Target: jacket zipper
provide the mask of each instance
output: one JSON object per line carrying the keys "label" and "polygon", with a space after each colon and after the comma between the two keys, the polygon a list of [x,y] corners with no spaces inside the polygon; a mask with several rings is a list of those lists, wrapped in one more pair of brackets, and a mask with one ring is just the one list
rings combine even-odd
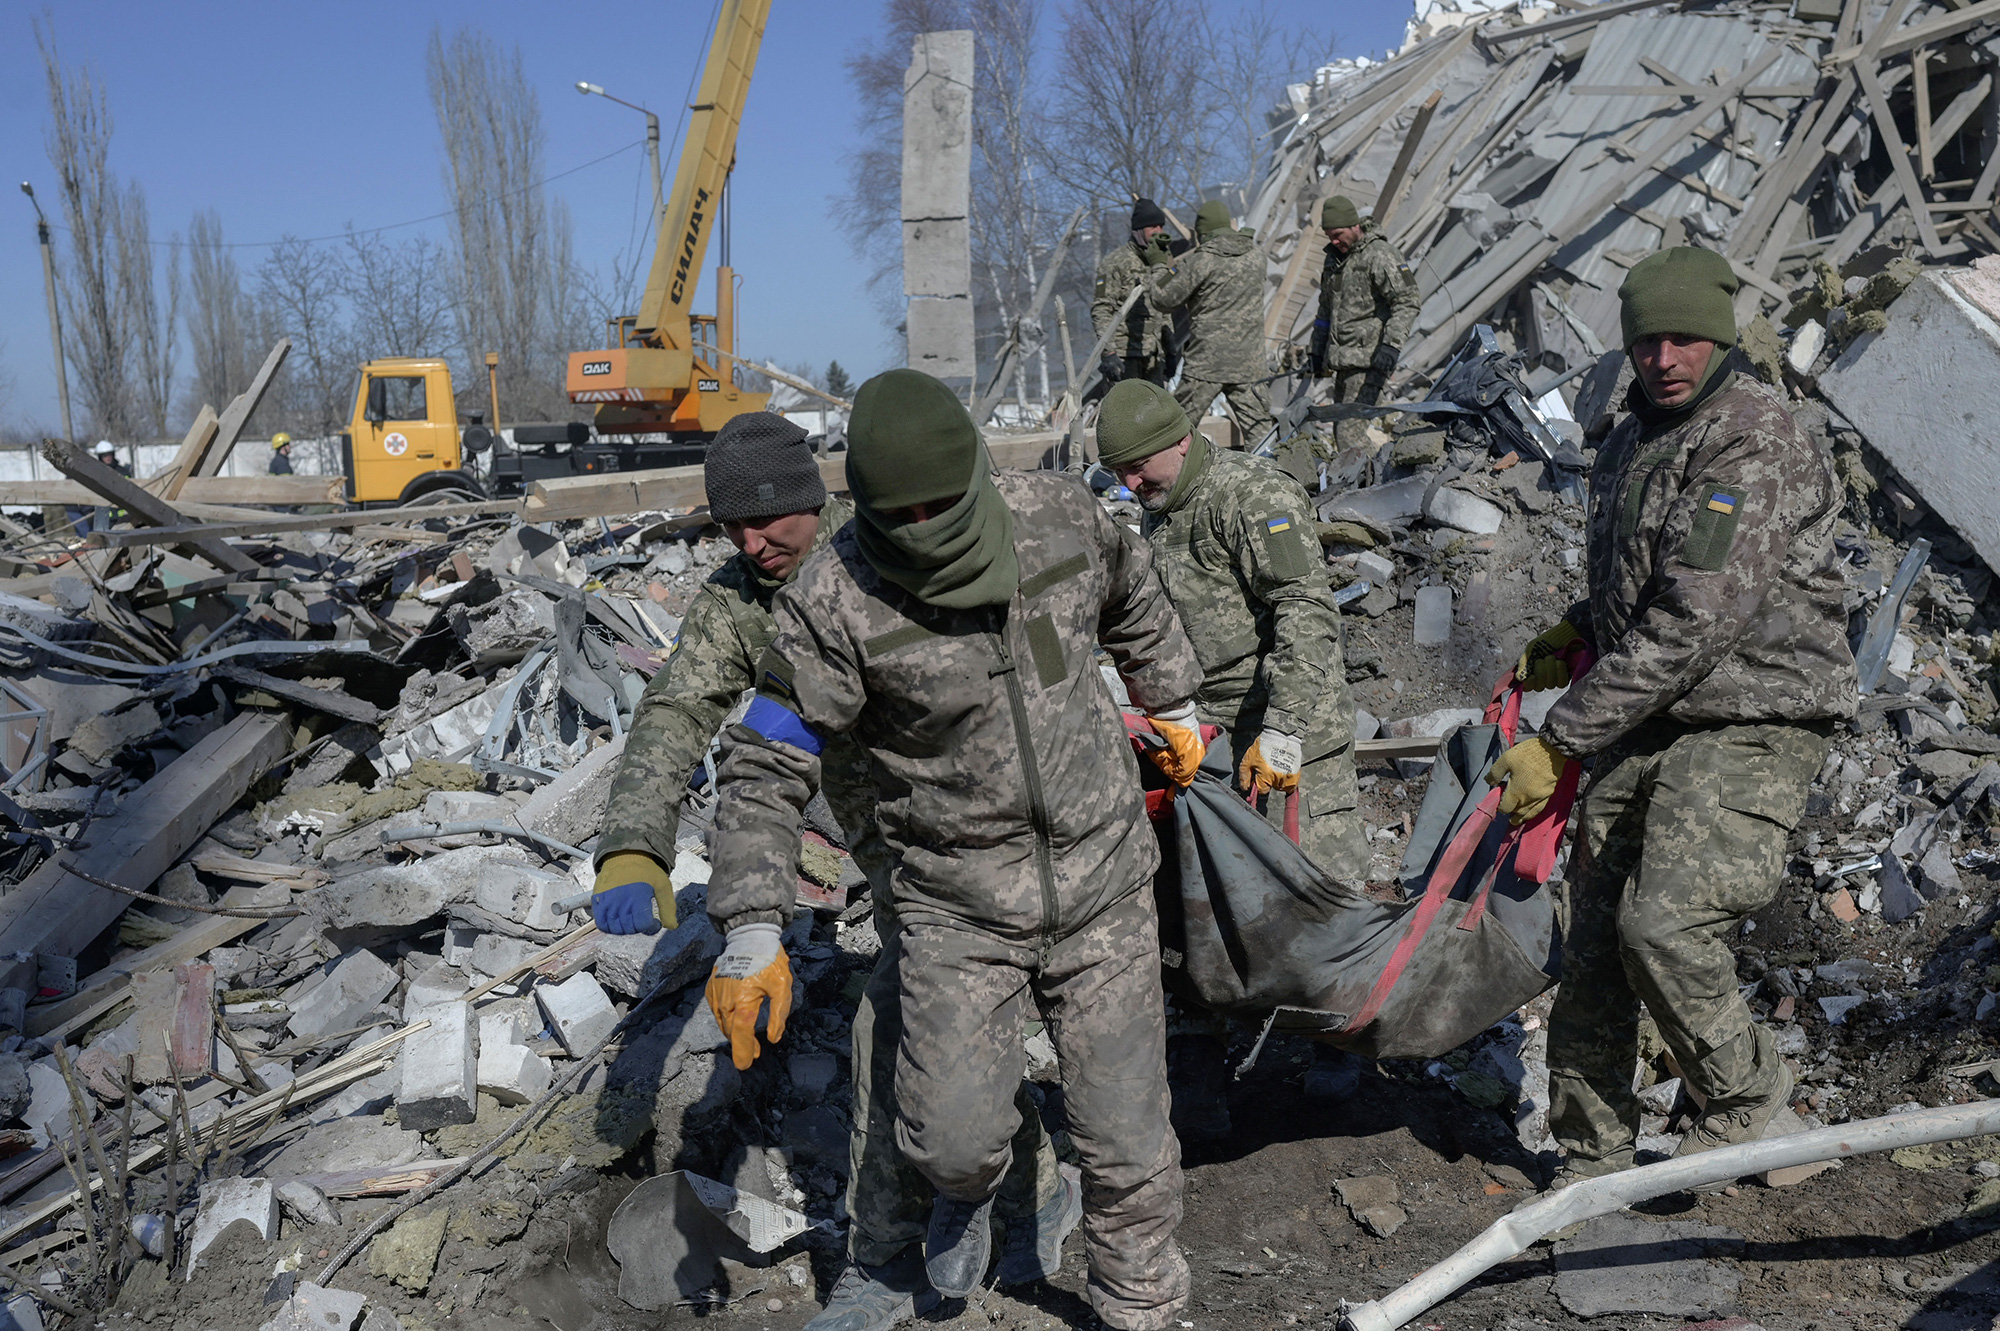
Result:
{"label": "jacket zipper", "polygon": [[1059,916],[1052,858],[1052,835],[1044,790],[1033,745],[1025,695],[1019,681],[1019,672],[1006,640],[1006,621],[1004,617],[993,632],[1001,666],[989,671],[989,676],[1004,676],[1022,766],[1031,822],[1036,840],[1035,853],[1043,900],[1044,922],[1042,933],[1044,956],[1054,943]]}

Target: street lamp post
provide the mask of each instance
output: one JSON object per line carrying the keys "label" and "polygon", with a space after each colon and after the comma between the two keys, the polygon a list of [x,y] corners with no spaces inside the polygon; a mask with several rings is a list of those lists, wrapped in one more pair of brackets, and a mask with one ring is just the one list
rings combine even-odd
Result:
{"label": "street lamp post", "polygon": [[641,112],[647,119],[647,148],[653,179],[654,211],[654,229],[656,240],[660,228],[664,222],[664,206],[660,152],[660,122],[658,116],[646,108],[609,94],[602,86],[579,80],[575,86],[580,94],[600,96],[616,103]]}
{"label": "street lamp post", "polygon": [[19,186],[34,207],[37,215],[38,237],[42,258],[48,314],[50,324],[56,376],[65,440],[73,442],[75,438],[71,417],[71,409],[67,383],[51,244],[51,228],[36,199],[31,183],[24,181]]}

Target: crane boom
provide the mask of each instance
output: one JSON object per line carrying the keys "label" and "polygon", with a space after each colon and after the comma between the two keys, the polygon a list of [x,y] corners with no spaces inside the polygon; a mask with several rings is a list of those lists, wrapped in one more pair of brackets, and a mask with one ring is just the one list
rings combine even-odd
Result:
{"label": "crane boom", "polygon": [[770,0],[722,0],[656,244],[647,284],[637,314],[621,321],[616,347],[570,354],[566,387],[573,402],[598,404],[595,425],[603,433],[711,434],[735,414],[764,409],[769,395],[739,390],[731,374],[735,348],[733,273],[719,267],[716,315],[695,315],[691,306],[734,158],[742,114],[770,8]]}

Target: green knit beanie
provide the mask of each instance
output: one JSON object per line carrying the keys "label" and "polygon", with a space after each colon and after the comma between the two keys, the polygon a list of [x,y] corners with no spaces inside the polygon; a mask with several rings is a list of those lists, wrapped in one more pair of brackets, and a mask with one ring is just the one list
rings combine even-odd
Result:
{"label": "green knit beanie", "polygon": [[899,509],[965,494],[980,462],[981,438],[965,406],[949,388],[931,375],[912,369],[892,369],[867,380],[855,394],[848,430],[847,476],[851,492],[876,511]]}
{"label": "green knit beanie", "polygon": [[1145,379],[1125,379],[1116,384],[1104,398],[1098,419],[1097,436],[1100,459],[1106,466],[1119,467],[1137,463],[1180,442],[1191,434],[1190,422],[1172,394],[1166,388]]}
{"label": "green knit beanie", "polygon": [[1632,267],[1619,290],[1624,344],[1627,351],[1644,338],[1668,333],[1705,339],[1726,347],[1735,345],[1737,338],[1733,299],[1740,285],[1726,258],[1717,252],[1693,247],[1676,247],[1650,255]]}
{"label": "green knit beanie", "polygon": [[1231,230],[1231,219],[1227,206],[1219,200],[1209,200],[1199,205],[1195,218],[1195,231],[1198,238],[1205,238],[1211,234]]}
{"label": "green knit beanie", "polygon": [[1361,220],[1357,207],[1351,199],[1342,195],[1336,195],[1323,200],[1320,212],[1320,224],[1322,228],[1347,228],[1361,225]]}

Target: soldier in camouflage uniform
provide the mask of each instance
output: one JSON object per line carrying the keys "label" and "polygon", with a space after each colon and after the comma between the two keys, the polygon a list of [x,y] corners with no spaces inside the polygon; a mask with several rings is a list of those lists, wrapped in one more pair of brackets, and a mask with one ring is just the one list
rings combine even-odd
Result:
{"label": "soldier in camouflage uniform", "polygon": [[[1344,196],[1332,196],[1321,204],[1321,226],[1328,240],[1322,269],[1320,298],[1310,350],[1310,367],[1316,376],[1334,378],[1334,402],[1376,405],[1419,313],[1420,303],[1414,275],[1406,260],[1370,220],[1362,220],[1354,203]],[[1343,420],[1336,424],[1336,444],[1341,450],[1366,443],[1364,420]]]}
{"label": "soldier in camouflage uniform", "polygon": [[[1131,213],[1131,240],[1106,253],[1098,264],[1090,310],[1095,337],[1101,338],[1133,289],[1144,286],[1147,265],[1169,259],[1164,212],[1154,200],[1139,198]],[[1174,321],[1142,290],[1122,321],[1121,332],[1113,335],[1101,356],[1100,372],[1107,385],[1130,377],[1164,383],[1168,377],[1169,345]]]}
{"label": "soldier in camouflage uniform", "polygon": [[1179,257],[1147,269],[1150,298],[1159,309],[1188,308],[1190,326],[1176,398],[1188,418],[1198,421],[1219,392],[1224,396],[1240,430],[1244,448],[1256,448],[1273,423],[1265,380],[1269,372],[1264,344],[1264,259],[1249,233],[1231,227],[1227,206],[1213,200],[1202,204],[1196,214],[1197,247]]}
{"label": "soldier in camouflage uniform", "polygon": [[1589,598],[1529,646],[1516,670],[1534,688],[1570,683],[1561,651],[1579,638],[1595,648],[1597,663],[1549,713],[1542,735],[1509,749],[1487,779],[1509,785],[1503,806],[1519,821],[1540,811],[1569,761],[1595,758],[1569,871],[1563,976],[1550,1024],[1551,1128],[1568,1155],[1559,1183],[1631,1166],[1640,1115],[1632,1088],[1641,1002],[1707,1108],[1679,1145],[1682,1154],[1757,1139],[1785,1112],[1793,1079],[1739,994],[1731,945],[1745,916],[1771,902],[1783,878],[1787,834],[1798,821],[1836,723],[1855,714],[1856,682],[1832,537],[1842,495],[1829,454],[1797,427],[1780,398],[1733,359],[1735,279],[1725,259],[1709,251],[1681,247],[1650,256],[1632,269],[1620,291],[1626,344],[1637,374],[1625,418],[1598,450],[1591,477],[1588,543]]}
{"label": "soldier in camouflage uniform", "polygon": [[[1166,391],[1147,384],[1120,384],[1106,397],[1097,428],[1102,460],[1147,509],[1143,528],[1204,671],[1197,712],[1228,733],[1239,790],[1271,792],[1266,814],[1282,827],[1286,802],[1298,804],[1299,846],[1328,874],[1358,885],[1365,880],[1370,856],[1360,818],[1353,754],[1354,709],[1345,678],[1340,623],[1305,493],[1295,480],[1267,462],[1214,448]],[[1230,1133],[1223,1023],[1183,1009],[1169,1040],[1177,1130],[1191,1139],[1215,1140]],[[1360,1073],[1332,1046],[1317,1046],[1313,1085],[1333,1077],[1350,1092]]]}
{"label": "soldier in camouflage uniform", "polygon": [[[827,495],[804,431],[777,414],[759,412],[734,417],[719,433],[705,457],[705,484],[711,511],[740,552],[708,577],[683,621],[673,655],[642,695],[609,798],[596,856],[600,878],[593,912],[610,933],[675,920],[667,873],[674,859],[680,794],[726,715],[752,687],[755,668],[776,632],[771,605],[779,589],[853,517],[849,504]],[[850,1256],[861,1267],[885,1267],[922,1238],[933,1190],[895,1147],[892,1073],[897,1031],[897,922],[889,883],[895,860],[877,828],[868,756],[851,735],[833,735],[821,759],[823,789],[871,890],[874,923],[884,944],[852,1028],[854,1110],[848,1204]],[[1024,1083],[1016,1095],[1023,1123],[1014,1143],[1015,1161],[995,1210],[1008,1228],[1002,1284],[1043,1277],[1035,1249],[1061,1237],[1037,1234],[1036,1214],[1067,1195],[1054,1152]],[[937,1300],[931,1291],[902,1290],[888,1310],[922,1311]],[[824,1331],[856,1331],[872,1323],[834,1321]],[[624,890],[630,909],[620,913],[618,895],[628,881],[645,891]],[[872,1325],[891,1326],[895,1317],[876,1318]],[[834,1319],[849,1309],[829,1307]]]}
{"label": "soldier in camouflage uniform", "polygon": [[799,816],[819,780],[824,736],[851,732],[872,758],[880,824],[897,862],[902,1031],[895,1073],[899,1145],[937,1190],[924,1252],[930,1284],[949,1297],[975,1289],[989,1264],[992,1196],[1011,1165],[1024,1017],[1038,1010],[1060,1053],[1069,1131],[1083,1162],[1083,1221],[1092,1307],[1112,1328],[1168,1328],[1187,1297],[1188,1269],[1172,1237],[1180,1215],[1179,1149],[1168,1123],[1156,920],[1149,885],[1158,858],[1123,726],[1092,661],[1100,643],[1169,744],[1157,761],[1184,786],[1202,757],[1191,704],[1200,669],[1143,544],[1112,522],[1076,480],[1051,474],[993,473],[964,406],[935,378],[897,369],[867,382],[855,397],[847,472],[858,515],[775,601],[778,632],[760,665],[757,696],[741,725],[729,729],[721,770],[710,913],[728,937],[708,998],[741,1063],[756,1055],[759,1009],[770,1001],[769,1039],[781,1038],[792,982],[777,930],[790,912]]}

